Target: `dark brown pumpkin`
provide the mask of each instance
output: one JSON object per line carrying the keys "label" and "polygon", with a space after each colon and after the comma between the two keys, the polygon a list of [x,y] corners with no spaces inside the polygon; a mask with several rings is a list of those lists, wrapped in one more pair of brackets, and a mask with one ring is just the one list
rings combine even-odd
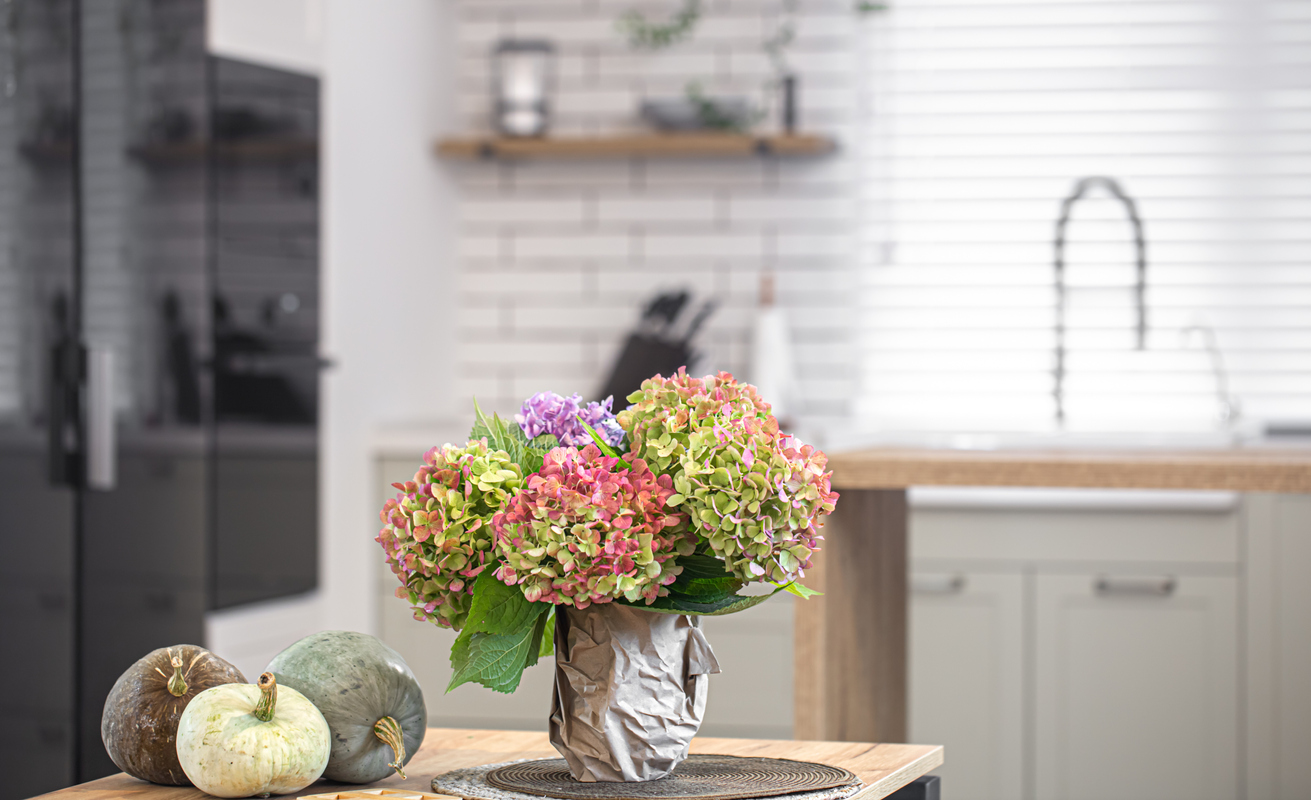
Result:
{"label": "dark brown pumpkin", "polygon": [[155,650],[132,665],[116,682],[106,700],[102,717],[102,741],[115,765],[132,776],[159,784],[187,786],[190,782],[180,766],[176,750],[176,736],[179,718],[191,699],[204,690],[218,685],[248,682],[237,668],[205,649],[194,645],[178,645]]}

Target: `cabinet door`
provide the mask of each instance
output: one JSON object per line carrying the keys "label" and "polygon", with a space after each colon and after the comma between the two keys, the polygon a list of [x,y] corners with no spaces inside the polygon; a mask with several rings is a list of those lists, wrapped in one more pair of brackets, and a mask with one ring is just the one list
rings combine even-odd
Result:
{"label": "cabinet door", "polygon": [[911,576],[909,683],[909,724],[911,741],[945,745],[947,761],[938,771],[951,797],[961,800],[1012,800],[1020,795],[1022,783],[1023,577],[1017,574],[963,574],[916,572]]}
{"label": "cabinet door", "polygon": [[1228,800],[1239,794],[1237,760],[1237,578],[1227,577],[1184,577],[1086,574],[1038,576],[1036,589],[1035,794],[1045,800],[1102,800],[1113,795],[1118,800],[1177,798]]}

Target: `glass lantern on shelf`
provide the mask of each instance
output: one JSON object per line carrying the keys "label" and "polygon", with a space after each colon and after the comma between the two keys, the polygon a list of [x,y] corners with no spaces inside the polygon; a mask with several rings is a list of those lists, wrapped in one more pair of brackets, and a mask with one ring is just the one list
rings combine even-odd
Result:
{"label": "glass lantern on shelf", "polygon": [[539,40],[503,40],[494,47],[493,69],[494,125],[499,134],[509,137],[539,137],[545,135],[549,127],[550,110],[548,96],[554,76],[554,47],[550,42]]}

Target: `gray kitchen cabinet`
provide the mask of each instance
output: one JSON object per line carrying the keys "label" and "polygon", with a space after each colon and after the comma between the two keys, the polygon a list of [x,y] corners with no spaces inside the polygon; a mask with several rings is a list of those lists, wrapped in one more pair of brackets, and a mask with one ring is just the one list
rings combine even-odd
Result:
{"label": "gray kitchen cabinet", "polygon": [[963,800],[1013,800],[1024,781],[1023,726],[1024,654],[1024,577],[1019,574],[991,574],[983,572],[920,572],[912,573],[909,609],[910,653],[909,693],[911,742],[943,744],[949,756],[946,765],[938,770],[951,797]]}
{"label": "gray kitchen cabinet", "polygon": [[1180,798],[1225,800],[1240,796],[1238,754],[1238,579],[1231,576],[1173,576],[1165,573],[1124,570],[1062,575],[1038,574],[1033,597],[1034,630],[1033,753],[1035,796],[1047,800],[1105,800],[1111,791],[1117,800]]}

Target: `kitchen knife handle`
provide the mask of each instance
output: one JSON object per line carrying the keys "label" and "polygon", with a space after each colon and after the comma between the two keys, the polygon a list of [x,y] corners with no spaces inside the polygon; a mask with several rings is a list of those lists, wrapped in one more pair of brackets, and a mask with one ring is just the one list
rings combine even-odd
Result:
{"label": "kitchen knife handle", "polygon": [[86,485],[90,490],[112,491],[116,486],[117,449],[114,404],[114,365],[113,350],[104,346],[91,346],[85,351],[86,365]]}

